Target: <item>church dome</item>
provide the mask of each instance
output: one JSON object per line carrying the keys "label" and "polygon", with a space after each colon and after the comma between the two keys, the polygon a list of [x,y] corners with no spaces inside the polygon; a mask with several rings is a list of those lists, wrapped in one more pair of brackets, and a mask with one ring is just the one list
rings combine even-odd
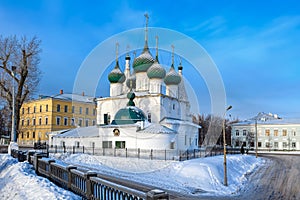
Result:
{"label": "church dome", "polygon": [[132,88],[135,89],[136,87],[136,77],[134,72],[130,77],[127,78],[126,83],[126,84],[128,88]]}
{"label": "church dome", "polygon": [[147,72],[147,71],[152,64],[153,64],[155,60],[154,59],[149,51],[144,49],[143,53],[141,55],[134,59],[133,66],[133,68],[136,73],[141,72]]}
{"label": "church dome", "polygon": [[172,65],[169,71],[166,75],[164,79],[165,84],[168,85],[177,85],[181,82],[181,78],[179,74],[175,71],[173,64]]}
{"label": "church dome", "polygon": [[120,125],[125,124],[134,124],[137,122],[141,121],[145,121],[146,120],[146,116],[142,110],[134,106],[128,106],[126,107],[121,109],[117,112],[113,121],[112,124]]}
{"label": "church dome", "polygon": [[111,84],[112,83],[123,83],[125,81],[125,77],[124,73],[120,70],[118,62],[117,61],[115,68],[109,73],[108,78]]}
{"label": "church dome", "polygon": [[147,71],[147,74],[148,78],[153,79],[151,78],[156,78],[161,79],[165,78],[166,74],[166,72],[164,68],[156,61],[155,62]]}

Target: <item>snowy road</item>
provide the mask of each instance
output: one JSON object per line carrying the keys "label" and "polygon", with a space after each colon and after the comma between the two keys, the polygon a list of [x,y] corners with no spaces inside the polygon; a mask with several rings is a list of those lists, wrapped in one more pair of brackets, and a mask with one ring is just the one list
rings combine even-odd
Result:
{"label": "snowy road", "polygon": [[300,155],[264,155],[265,158],[269,158],[266,165],[264,165],[257,171],[249,176],[248,186],[243,188],[240,192],[238,196],[229,196],[215,199],[248,199],[265,200],[269,199],[271,200],[275,199],[290,200],[296,200],[300,199]]}
{"label": "snowy road", "polygon": [[273,156],[269,155],[263,157],[270,158],[269,162],[272,164],[263,166],[259,171],[250,178],[250,182],[249,191],[245,191],[241,196],[249,198],[251,196],[253,196],[249,199],[296,199],[300,199],[300,156],[292,155],[279,155]]}

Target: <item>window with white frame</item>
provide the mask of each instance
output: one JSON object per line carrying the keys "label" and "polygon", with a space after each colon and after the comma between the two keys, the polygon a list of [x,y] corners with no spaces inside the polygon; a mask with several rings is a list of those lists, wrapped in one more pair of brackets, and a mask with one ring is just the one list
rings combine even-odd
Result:
{"label": "window with white frame", "polygon": [[56,125],[61,125],[61,117],[56,117]]}
{"label": "window with white frame", "polygon": [[72,118],[71,121],[71,125],[74,126],[75,126],[75,118]]}
{"label": "window with white frame", "polygon": [[64,117],[64,126],[67,126],[68,124],[68,118],[66,117]]}

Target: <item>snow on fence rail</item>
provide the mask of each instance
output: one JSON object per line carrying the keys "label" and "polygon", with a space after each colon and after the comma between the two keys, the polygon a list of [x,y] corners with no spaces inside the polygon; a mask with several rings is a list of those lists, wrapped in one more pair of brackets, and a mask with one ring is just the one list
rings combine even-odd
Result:
{"label": "snow on fence rail", "polygon": [[169,199],[168,193],[158,189],[151,190],[147,192],[132,188],[103,179],[99,177],[97,173],[83,168],[78,169],[76,166],[69,165],[57,164],[55,160],[46,158],[47,154],[43,153],[28,152],[27,156],[21,151],[16,150],[12,149],[11,155],[21,161],[27,160],[34,167],[36,174],[47,178],[58,185],[79,195],[84,199],[93,200],[121,200],[125,199],[142,200],[148,200]]}

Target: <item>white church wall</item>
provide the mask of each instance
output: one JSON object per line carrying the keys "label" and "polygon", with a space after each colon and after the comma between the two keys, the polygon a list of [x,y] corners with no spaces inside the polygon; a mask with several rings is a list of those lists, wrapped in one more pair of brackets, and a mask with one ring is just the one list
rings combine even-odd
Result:
{"label": "white church wall", "polygon": [[[137,127],[136,126],[130,127],[127,126],[123,127],[118,127],[120,128],[114,127],[107,128],[101,127],[99,129],[99,137],[101,141],[101,143],[106,142],[111,142],[111,148],[115,148],[116,146],[116,142],[126,141],[125,142],[125,148],[134,149],[152,149],[161,150],[170,149],[171,147],[171,143],[175,141],[176,135],[177,134],[155,134],[140,132],[136,132]],[[114,134],[114,129],[118,129],[119,130],[119,134],[118,135]],[[102,144],[100,148],[103,148]]]}
{"label": "white church wall", "polygon": [[161,119],[165,118],[163,117],[168,117],[172,118],[181,119],[181,112],[180,105],[177,99],[167,97],[163,97],[162,101],[161,112]]}
{"label": "white church wall", "polygon": [[149,79],[146,72],[138,72],[140,73],[136,73],[136,91],[145,91],[149,90]]}

